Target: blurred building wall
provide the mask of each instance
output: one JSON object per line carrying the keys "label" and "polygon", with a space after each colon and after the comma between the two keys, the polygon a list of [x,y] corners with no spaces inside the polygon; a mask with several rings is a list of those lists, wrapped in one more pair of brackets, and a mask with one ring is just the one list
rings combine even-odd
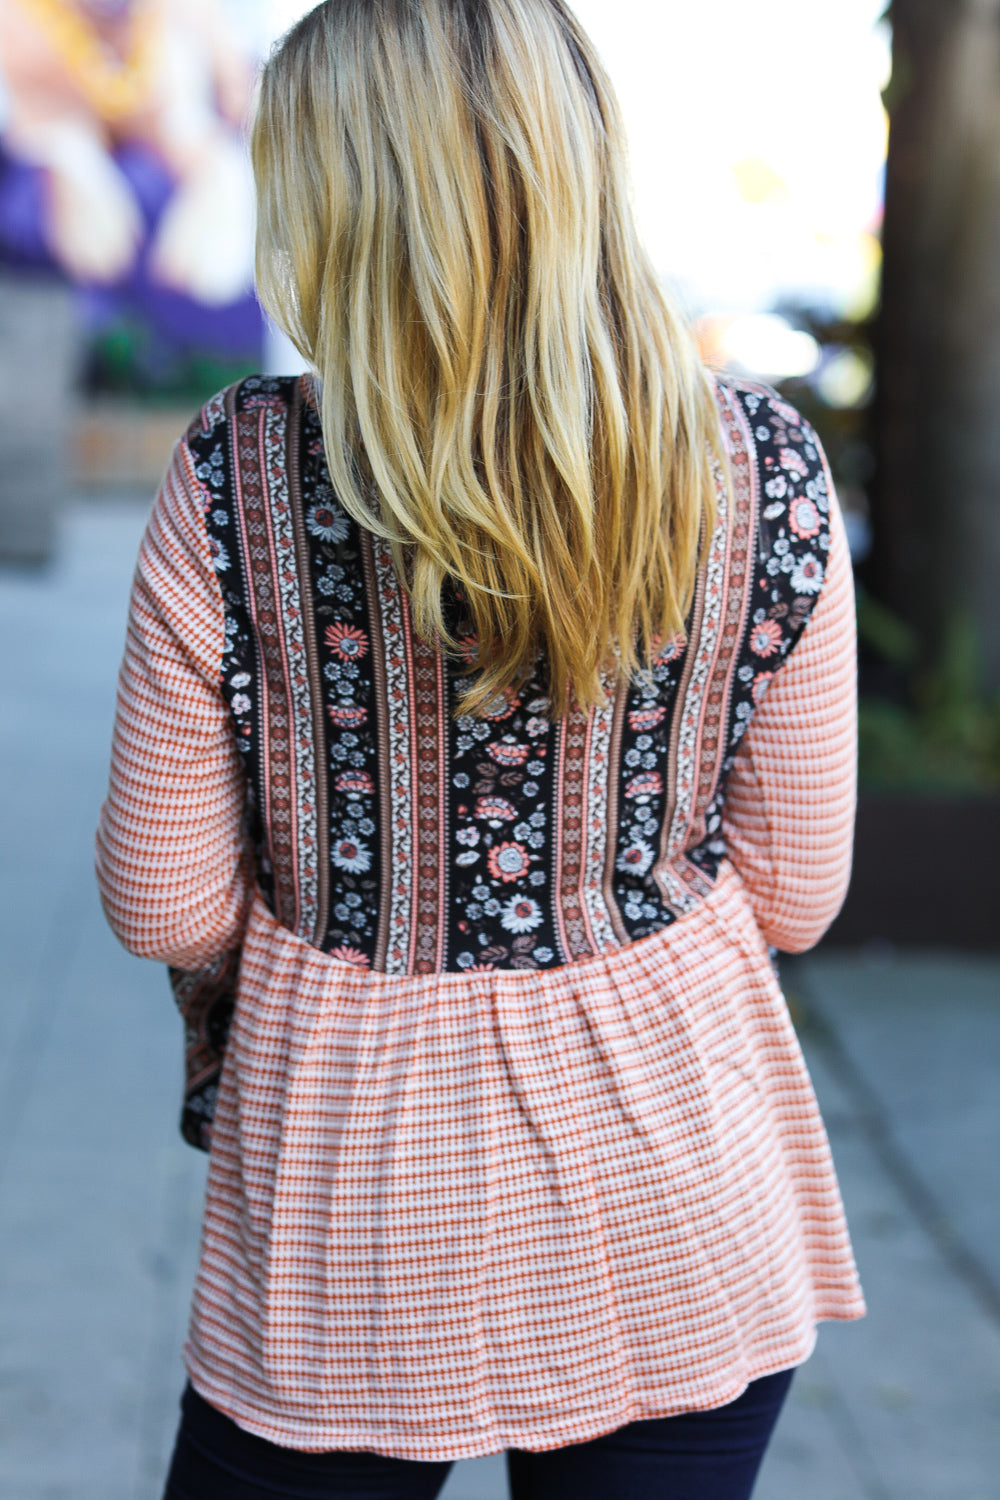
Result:
{"label": "blurred building wall", "polygon": [[68,450],[71,419],[75,403],[72,378],[78,346],[77,328],[71,288],[51,278],[27,278],[0,272],[0,530],[0,557],[22,563],[44,562],[52,547],[56,514],[65,497],[69,479]]}

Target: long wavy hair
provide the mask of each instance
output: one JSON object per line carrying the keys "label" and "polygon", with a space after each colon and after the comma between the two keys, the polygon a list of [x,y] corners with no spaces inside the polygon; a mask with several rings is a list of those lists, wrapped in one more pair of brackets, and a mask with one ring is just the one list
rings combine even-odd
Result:
{"label": "long wavy hair", "polygon": [[[347,511],[390,544],[420,634],[471,665],[461,709],[477,713],[525,680],[543,656],[553,716],[604,701],[608,682],[648,661],[660,641],[682,631],[715,502],[714,458],[724,462],[712,386],[687,330],[666,299],[634,229],[623,127],[614,93],[587,36],[562,0],[326,0],[289,31],[264,69],[251,144],[259,198],[256,272],[262,302],[319,376],[322,429],[332,482]],[[453,638],[446,585],[462,600],[475,645]]]}

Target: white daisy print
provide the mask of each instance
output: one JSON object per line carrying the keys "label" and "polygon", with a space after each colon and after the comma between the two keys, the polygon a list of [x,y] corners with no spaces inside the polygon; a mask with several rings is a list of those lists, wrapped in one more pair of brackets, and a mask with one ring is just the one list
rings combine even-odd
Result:
{"label": "white daisy print", "polygon": [[367,872],[371,864],[371,850],[360,841],[344,838],[334,845],[331,854],[332,863],[341,869],[357,873]]}
{"label": "white daisy print", "polygon": [[654,858],[654,852],[650,845],[641,839],[634,839],[630,844],[619,856],[617,862],[617,868],[624,873],[643,875],[649,870]]}
{"label": "white daisy print", "polygon": [[330,542],[341,542],[347,537],[349,529],[348,518],[342,510],[324,502],[320,502],[310,507],[306,514],[306,525],[311,534],[322,540]]}
{"label": "white daisy print", "polygon": [[791,573],[791,580],[792,586],[799,594],[813,594],[818,593],[822,585],[824,577],[824,566],[812,553],[805,553],[798,561]]}
{"label": "white daisy print", "polygon": [[529,897],[514,897],[502,905],[500,920],[505,930],[518,934],[528,933],[538,927],[543,921],[542,909],[538,903]]}

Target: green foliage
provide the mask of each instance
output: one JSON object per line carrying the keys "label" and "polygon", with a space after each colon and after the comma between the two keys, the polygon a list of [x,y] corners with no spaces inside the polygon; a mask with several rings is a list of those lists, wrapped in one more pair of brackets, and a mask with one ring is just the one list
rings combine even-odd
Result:
{"label": "green foliage", "polygon": [[[866,668],[861,683],[870,677],[878,692],[864,693],[859,706],[860,778],[864,788],[932,793],[985,794],[1000,791],[1000,696],[983,692],[979,645],[971,618],[956,608],[933,661],[928,665],[915,630],[858,585],[858,631]],[[815,426],[826,449],[844,509],[865,508],[865,493],[874,469],[870,397],[855,407],[839,409],[828,406],[814,378],[783,382],[781,389]],[[792,322],[812,333],[825,352],[844,349],[870,354],[873,322],[829,319],[803,308],[780,309]]]}
{"label": "green foliage", "polygon": [[919,657],[919,645],[915,632],[890,610],[859,588],[857,594],[858,628],[859,639],[871,647],[880,658],[894,668],[908,670],[914,667]]}
{"label": "green foliage", "polygon": [[858,617],[860,640],[884,661],[910,673],[906,697],[901,701],[872,697],[862,699],[859,709],[860,772],[863,787],[882,790],[983,793],[1000,791],[1000,694],[990,697],[981,691],[980,654],[975,629],[966,614],[956,613],[945,632],[940,653],[930,670],[913,670],[917,654],[916,641],[909,629],[883,606],[860,593]]}
{"label": "green foliage", "polygon": [[83,389],[90,395],[122,395],[152,405],[163,403],[197,405],[225,386],[259,369],[259,359],[242,360],[221,358],[211,353],[194,349],[182,353],[157,344],[147,326],[123,316],[111,324],[90,342],[82,376]]}

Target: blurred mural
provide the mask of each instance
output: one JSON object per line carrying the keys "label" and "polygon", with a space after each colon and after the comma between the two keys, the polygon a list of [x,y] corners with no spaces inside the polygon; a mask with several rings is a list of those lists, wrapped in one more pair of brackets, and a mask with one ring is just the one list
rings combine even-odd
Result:
{"label": "blurred mural", "polygon": [[88,349],[87,384],[95,389],[183,387],[193,359],[252,364],[260,356],[261,324],[252,292],[252,195],[240,133],[249,106],[253,67],[243,40],[215,0],[0,0],[0,56],[6,96],[0,143],[0,253],[6,266],[64,277],[82,289],[81,312]]}
{"label": "blurred mural", "polygon": [[[261,362],[263,322],[252,291],[252,191],[242,136],[253,84],[253,60],[244,31],[218,0],[0,0],[0,443],[6,460],[0,478],[0,552],[25,559],[45,557],[51,545],[54,512],[69,482],[81,442],[77,398],[110,395],[190,403]],[[136,448],[150,445],[148,433],[108,419],[84,429],[93,451]]]}

